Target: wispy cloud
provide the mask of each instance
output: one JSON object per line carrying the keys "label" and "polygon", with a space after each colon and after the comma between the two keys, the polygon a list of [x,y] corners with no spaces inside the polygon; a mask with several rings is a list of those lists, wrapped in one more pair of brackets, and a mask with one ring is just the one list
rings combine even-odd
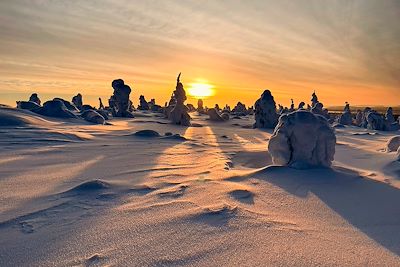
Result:
{"label": "wispy cloud", "polygon": [[[250,104],[267,86],[276,92],[278,100],[287,101],[291,95],[307,100],[312,89],[318,88],[322,98],[331,104],[340,104],[346,100],[359,104],[396,104],[400,99],[400,63],[400,28],[397,21],[400,16],[400,1],[371,1],[367,0],[325,1],[300,0],[296,1],[241,1],[237,0],[209,1],[110,1],[97,1],[5,0],[0,3],[0,90],[37,91],[49,92],[62,83],[65,93],[87,92],[93,93],[96,86],[99,95],[105,96],[110,93],[109,84],[113,78],[121,77],[133,81],[138,93],[160,98],[160,103],[168,98],[173,87],[174,75],[179,71],[184,71],[184,79],[188,82],[197,78],[206,78],[215,84],[220,92],[214,97],[225,96],[223,100],[234,101],[233,89]],[[34,88],[26,84],[39,86]]]}

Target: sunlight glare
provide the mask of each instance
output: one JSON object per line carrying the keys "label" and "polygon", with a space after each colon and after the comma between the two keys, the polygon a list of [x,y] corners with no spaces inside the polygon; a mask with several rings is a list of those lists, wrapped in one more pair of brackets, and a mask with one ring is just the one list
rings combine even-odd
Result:
{"label": "sunlight glare", "polygon": [[212,85],[205,83],[192,83],[188,90],[188,94],[193,97],[199,99],[212,96],[213,94],[214,96],[214,90]]}

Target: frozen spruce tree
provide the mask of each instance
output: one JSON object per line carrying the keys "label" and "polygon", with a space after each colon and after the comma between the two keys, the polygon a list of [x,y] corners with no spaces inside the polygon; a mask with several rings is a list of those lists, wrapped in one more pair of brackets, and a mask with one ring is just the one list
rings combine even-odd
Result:
{"label": "frozen spruce tree", "polygon": [[146,101],[144,96],[142,95],[140,95],[139,100],[139,104],[138,109],[141,110],[148,110],[150,109],[149,106],[148,102]]}
{"label": "frozen spruce tree", "polygon": [[389,107],[386,112],[385,117],[386,121],[390,124],[394,123],[395,121],[395,119],[393,115],[393,111],[392,107]]}
{"label": "frozen spruce tree", "polygon": [[377,112],[378,111],[373,110],[369,110],[367,114],[366,113],[367,128],[371,130],[379,130],[384,131],[385,129],[385,121],[382,115]]}
{"label": "frozen spruce tree", "polygon": [[356,114],[355,125],[360,127],[362,126],[363,118],[363,112],[359,109],[358,109]]}
{"label": "frozen spruce tree", "polygon": [[336,138],[334,131],[330,126],[327,120],[321,116],[305,110],[299,110],[281,116],[268,145],[268,150],[272,157],[274,163],[280,165],[288,166],[301,169],[315,167],[330,167],[334,158]]}
{"label": "frozen spruce tree", "polygon": [[72,98],[72,103],[80,110],[82,110],[83,103],[82,96],[79,92],[77,95]]}
{"label": "frozen spruce tree", "polygon": [[338,121],[340,124],[347,125],[351,125],[352,123],[352,115],[350,109],[349,103],[347,102],[346,101],[344,111],[339,117]]}
{"label": "frozen spruce tree", "polygon": [[34,93],[30,96],[29,101],[32,102],[33,102],[39,105],[41,105],[41,101],[38,96],[37,93]]}
{"label": "frozen spruce tree", "polygon": [[270,91],[269,90],[265,90],[261,96],[255,103],[255,121],[254,128],[275,128],[276,125],[278,121],[278,115],[276,109],[276,104],[272,95]]}
{"label": "frozen spruce tree", "polygon": [[110,97],[109,102],[109,106],[111,110],[114,117],[134,117],[133,113],[131,113],[132,109],[132,103],[129,98],[131,92],[131,88],[127,85],[126,85],[122,79],[117,79],[112,82],[112,87],[114,90],[113,95]]}
{"label": "frozen spruce tree", "polygon": [[169,118],[174,124],[186,126],[190,126],[190,116],[188,113],[188,109],[185,105],[184,103],[187,99],[185,90],[184,89],[183,85],[180,81],[180,77],[181,73],[180,72],[177,78],[177,83],[176,88],[173,94],[176,101],[175,105],[169,114]]}
{"label": "frozen spruce tree", "polygon": [[203,114],[205,112],[204,107],[203,101],[202,99],[198,99],[198,103],[197,112],[201,114]]}
{"label": "frozen spruce tree", "polygon": [[311,102],[311,108],[315,106],[319,101],[318,102],[318,98],[315,91],[314,91],[312,95]]}

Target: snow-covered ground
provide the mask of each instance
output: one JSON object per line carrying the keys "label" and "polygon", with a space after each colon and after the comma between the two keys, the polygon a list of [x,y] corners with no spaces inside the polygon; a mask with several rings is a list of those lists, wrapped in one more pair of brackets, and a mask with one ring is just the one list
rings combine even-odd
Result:
{"label": "snow-covered ground", "polygon": [[[192,115],[194,122],[204,127],[184,127],[172,125],[167,121],[150,113],[138,113],[136,119],[112,120],[112,125],[93,125],[74,120],[63,121],[35,116],[28,112],[1,108],[0,113],[0,159],[0,266],[174,266],[178,265],[205,266],[400,266],[400,162],[396,161],[396,152],[385,153],[385,143],[392,136],[400,133],[375,132],[353,127],[336,129],[337,143],[333,169],[297,170],[273,165],[266,147],[272,130],[251,129],[253,118],[234,119],[226,122],[210,122],[203,116]],[[156,130],[162,137],[143,137],[134,135],[138,130]],[[167,131],[181,136],[163,136]]]}

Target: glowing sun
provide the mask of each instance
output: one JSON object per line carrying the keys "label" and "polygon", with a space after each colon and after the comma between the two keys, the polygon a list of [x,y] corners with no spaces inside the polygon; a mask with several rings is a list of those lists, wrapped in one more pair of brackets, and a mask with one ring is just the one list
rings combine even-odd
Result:
{"label": "glowing sun", "polygon": [[188,94],[193,97],[198,99],[203,98],[205,98],[214,95],[214,93],[213,86],[209,84],[205,83],[192,83],[188,89]]}

